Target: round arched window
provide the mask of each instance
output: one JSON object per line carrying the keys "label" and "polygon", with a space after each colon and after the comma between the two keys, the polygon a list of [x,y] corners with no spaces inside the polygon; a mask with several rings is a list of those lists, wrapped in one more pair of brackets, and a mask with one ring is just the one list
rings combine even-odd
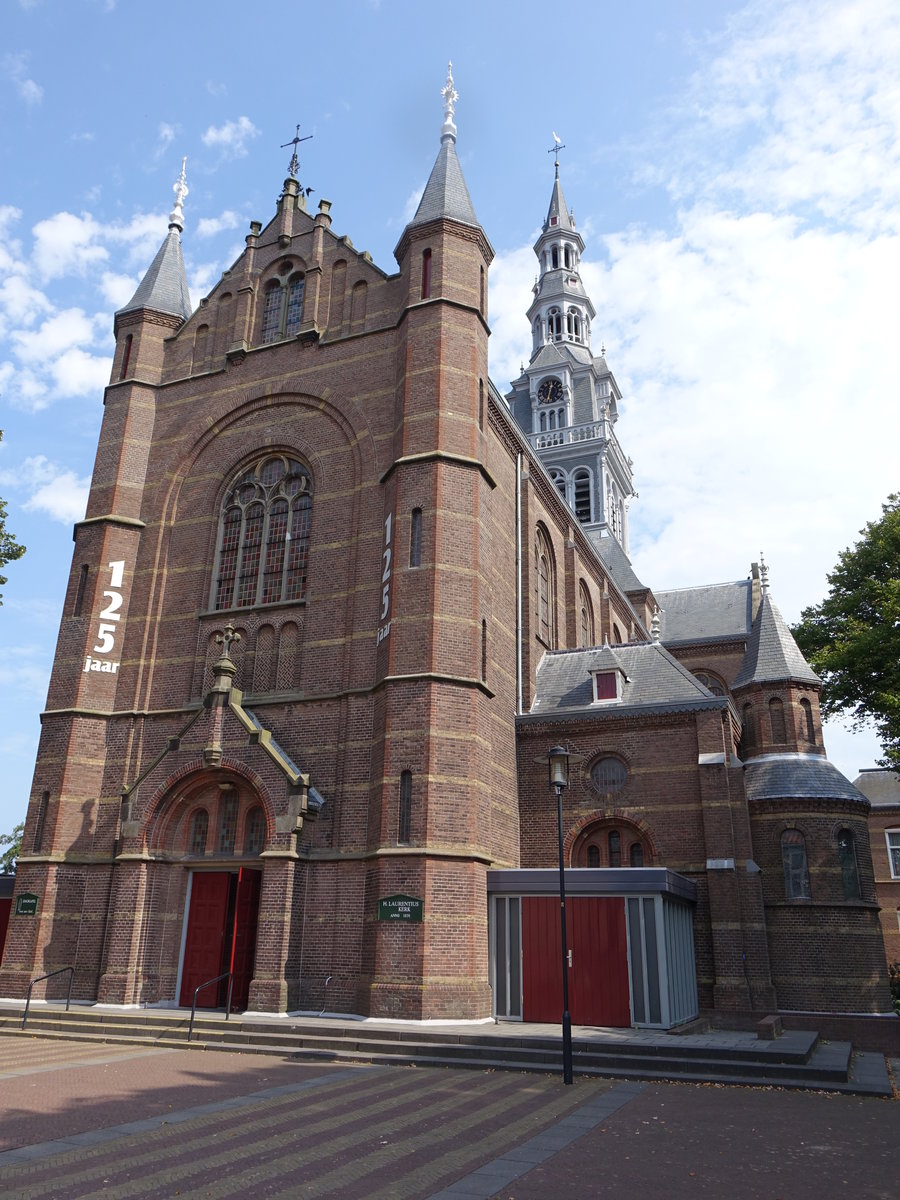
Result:
{"label": "round arched window", "polygon": [[627,770],[624,764],[617,758],[610,756],[604,756],[597,760],[590,768],[590,780],[595,789],[605,795],[617,792],[624,786],[627,780]]}

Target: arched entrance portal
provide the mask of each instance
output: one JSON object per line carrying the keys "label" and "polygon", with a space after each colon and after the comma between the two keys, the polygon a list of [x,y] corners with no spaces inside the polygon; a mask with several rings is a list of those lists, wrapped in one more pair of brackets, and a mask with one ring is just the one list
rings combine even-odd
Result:
{"label": "arched entrance portal", "polygon": [[[182,784],[173,800],[162,806],[151,841],[153,849],[179,859],[187,874],[184,890],[184,915],[176,984],[176,1001],[182,1006],[191,1007],[197,987],[231,971],[233,978],[232,1009],[246,1009],[254,970],[262,870],[258,859],[267,842],[266,813],[256,794],[245,780],[223,777],[211,781],[208,777],[186,788]],[[223,1007],[227,996],[227,978],[202,990],[197,997],[197,1008]]]}

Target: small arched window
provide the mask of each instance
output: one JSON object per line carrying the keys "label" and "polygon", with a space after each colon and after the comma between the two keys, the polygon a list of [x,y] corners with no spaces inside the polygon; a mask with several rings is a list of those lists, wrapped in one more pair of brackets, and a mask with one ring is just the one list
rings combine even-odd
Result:
{"label": "small arched window", "polygon": [[771,739],[774,744],[781,744],[787,741],[783,702],[778,698],[771,698],[769,702],[769,708]]}
{"label": "small arched window", "polygon": [[302,309],[305,286],[305,276],[300,272],[292,274],[286,281],[279,279],[274,279],[267,284],[263,299],[263,309],[261,333],[262,343],[269,343],[295,336],[299,331],[302,319]]}
{"label": "small arched window", "polygon": [[206,810],[198,807],[192,815],[190,828],[189,849],[192,855],[202,856],[206,852],[208,829],[208,814]]}
{"label": "small arched window", "polygon": [[859,873],[854,834],[849,828],[842,828],[837,834],[837,844],[845,899],[852,900],[859,900],[861,896]]}
{"label": "small arched window", "polygon": [[247,812],[245,826],[244,853],[249,856],[258,856],[262,852],[265,842],[266,824],[264,811],[261,806],[255,806]]}
{"label": "small arched window", "polygon": [[562,317],[559,308],[551,308],[548,313],[548,326],[550,339],[558,341],[562,339]]}
{"label": "small arched window", "polygon": [[613,623],[613,632],[614,642],[617,644],[622,644],[623,641],[622,634],[617,624]]}
{"label": "small arched window", "polygon": [[609,867],[620,868],[622,864],[621,857],[621,835],[618,830],[612,830],[608,835]]}
{"label": "small arched window", "polygon": [[581,639],[582,648],[595,645],[594,619],[592,605],[587,587],[582,580],[579,586]]}
{"label": "small arched window", "polygon": [[591,477],[590,473],[585,467],[576,471],[573,478],[574,488],[574,508],[577,519],[582,523],[589,523],[592,519],[592,496]]}
{"label": "small arched window", "polygon": [[630,847],[629,854],[631,868],[638,868],[643,867],[644,863],[643,847],[640,842],[633,842]]}
{"label": "small arched window", "polygon": [[557,269],[559,266],[559,252],[557,246],[553,246],[551,252],[551,263],[552,269]]}
{"label": "small arched window", "polygon": [[571,253],[569,245],[565,245],[564,250],[564,262],[565,268],[569,269],[571,266]]}
{"label": "small arched window", "polygon": [[804,835],[798,829],[788,829],[783,834],[781,840],[782,857],[785,885],[785,894],[787,899],[803,899],[807,900],[811,898],[810,882],[806,847]]}
{"label": "small arched window", "polygon": [[125,379],[127,375],[133,343],[133,335],[129,333],[126,337],[119,378],[121,380]]}
{"label": "small arched window", "polygon": [[801,737],[805,737],[805,740],[812,744],[815,744],[815,731],[811,704],[809,700],[804,697],[800,699],[801,719]]}
{"label": "small arched window", "polygon": [[311,515],[311,479],[307,468],[297,460],[282,456],[272,456],[236,476],[226,494],[220,522],[216,577],[212,602],[215,610],[301,600],[305,597],[307,577],[309,532]]}
{"label": "small arched window", "polygon": [[599,847],[595,844],[589,844],[587,851],[587,866],[590,868],[599,868],[601,864],[600,853]]}

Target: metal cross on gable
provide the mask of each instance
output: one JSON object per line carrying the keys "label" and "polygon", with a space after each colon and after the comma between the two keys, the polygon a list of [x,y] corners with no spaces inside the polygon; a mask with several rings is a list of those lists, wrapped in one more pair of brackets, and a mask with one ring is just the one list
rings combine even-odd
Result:
{"label": "metal cross on gable", "polygon": [[289,166],[289,173],[291,178],[296,179],[299,168],[299,161],[297,153],[297,146],[301,143],[311,139],[315,136],[311,134],[301,138],[299,135],[300,124],[297,123],[294,138],[283,144],[281,144],[281,148],[287,148],[287,146],[293,146],[293,151]]}

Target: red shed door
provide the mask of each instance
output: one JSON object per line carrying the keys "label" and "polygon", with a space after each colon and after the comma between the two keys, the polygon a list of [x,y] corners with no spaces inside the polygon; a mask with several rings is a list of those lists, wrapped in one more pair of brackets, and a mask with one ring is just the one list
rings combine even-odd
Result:
{"label": "red shed door", "polygon": [[[226,946],[226,933],[232,875],[228,872],[193,872],[187,933],[183,961],[180,1003],[184,1008],[192,1005],[194,991],[199,985],[229,969],[226,965],[231,946]],[[216,1008],[219,1002],[218,988],[214,986],[202,991],[198,998],[198,1008]]]}
{"label": "red shed door", "polygon": [[[624,899],[615,897],[567,897],[567,938],[572,964],[568,969],[570,1015],[574,1024],[627,1027],[631,1024],[628,978]],[[562,1008],[560,904],[557,897],[522,897],[523,1021],[559,1023],[561,1019]]]}

